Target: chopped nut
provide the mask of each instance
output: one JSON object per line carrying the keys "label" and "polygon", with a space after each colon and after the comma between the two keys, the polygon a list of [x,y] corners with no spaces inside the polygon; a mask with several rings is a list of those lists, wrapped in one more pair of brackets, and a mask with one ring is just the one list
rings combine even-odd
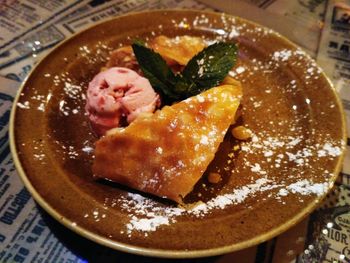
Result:
{"label": "chopped nut", "polygon": [[240,150],[240,146],[238,145],[234,145],[233,147],[233,151],[237,151]]}
{"label": "chopped nut", "polygon": [[231,130],[232,135],[237,139],[240,140],[247,140],[251,138],[253,134],[251,130],[242,126],[237,126]]}
{"label": "chopped nut", "polygon": [[211,183],[215,184],[220,182],[222,179],[221,175],[217,173],[210,173],[208,177],[208,181]]}

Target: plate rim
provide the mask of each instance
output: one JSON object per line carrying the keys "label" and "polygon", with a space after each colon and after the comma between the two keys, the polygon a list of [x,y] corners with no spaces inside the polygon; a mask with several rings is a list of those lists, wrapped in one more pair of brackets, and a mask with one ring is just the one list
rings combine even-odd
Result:
{"label": "plate rim", "polygon": [[[216,16],[222,14],[213,11],[201,10],[179,9],[159,9],[155,10],[147,10],[127,13],[119,16],[109,18],[95,23],[65,39],[56,46],[47,54],[40,59],[25,78],[18,89],[12,105],[9,123],[9,137],[10,149],[15,167],[21,180],[36,202],[51,216],[56,220],[75,233],[101,245],[117,250],[142,256],[150,256],[162,258],[193,258],[206,257],[220,255],[240,250],[254,246],[273,238],[289,229],[301,221],[315,209],[322,201],[333,187],[337,177],[341,170],[346,150],[342,146],[342,152],[337,162],[327,190],[322,196],[321,195],[293,217],[280,226],[260,235],[236,244],[227,245],[215,248],[192,250],[175,250],[148,248],[111,240],[101,236],[78,225],[62,215],[55,209],[49,205],[41,195],[36,190],[30,181],[27,177],[19,159],[17,152],[15,133],[15,120],[18,101],[25,86],[29,78],[34,75],[37,68],[48,56],[76,36],[104,23],[127,16],[140,15],[144,13],[160,13],[175,12],[188,13],[208,14]],[[343,129],[342,141],[346,142],[347,136],[347,129],[344,108],[332,82],[323,71],[319,74],[325,78],[334,96],[336,104],[339,108],[342,118],[341,125]],[[258,27],[267,29],[272,31],[276,36],[295,48],[300,48],[300,47],[276,31],[250,20],[238,16],[222,13],[226,16],[236,18]],[[308,60],[315,61],[309,54],[304,53]]]}

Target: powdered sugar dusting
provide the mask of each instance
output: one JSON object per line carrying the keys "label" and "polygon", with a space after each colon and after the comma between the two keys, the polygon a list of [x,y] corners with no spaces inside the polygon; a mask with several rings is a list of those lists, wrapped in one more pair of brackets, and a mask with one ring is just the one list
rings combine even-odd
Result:
{"label": "powdered sugar dusting", "polygon": [[341,148],[339,146],[335,146],[328,142],[323,145],[323,147],[316,153],[318,153],[318,157],[332,156],[333,157],[339,156],[342,152]]}
{"label": "powdered sugar dusting", "polygon": [[127,198],[123,198],[118,200],[121,204],[122,208],[132,213],[129,223],[126,226],[126,232],[130,237],[134,231],[146,232],[145,236],[148,232],[157,230],[158,227],[168,225],[177,221],[177,217],[187,215],[198,217],[202,217],[216,209],[223,209],[228,206],[241,203],[258,192],[274,189],[279,186],[272,184],[267,178],[260,178],[256,182],[244,186],[240,188],[234,189],[232,193],[216,196],[205,203],[201,202],[197,204],[192,208],[188,209],[181,207],[164,207],[162,208],[158,207],[156,202],[150,199],[144,197],[138,194],[129,193]]}
{"label": "powdered sugar dusting", "polygon": [[271,184],[269,186],[270,181],[266,178],[262,178],[251,184],[246,185],[240,188],[234,189],[232,193],[217,196],[217,197],[213,198],[207,202],[199,205],[188,211],[187,212],[198,216],[202,216],[206,214],[215,209],[223,209],[228,206],[231,205],[242,203],[246,198],[251,197],[257,192],[261,192],[275,188],[278,186]]}
{"label": "powdered sugar dusting", "polygon": [[151,232],[155,231],[160,227],[164,227],[177,222],[178,218],[182,216],[193,216],[197,218],[201,218],[217,210],[242,203],[248,198],[253,198],[258,193],[262,193],[266,191],[270,192],[269,197],[281,198],[291,194],[306,195],[314,194],[320,196],[326,193],[329,187],[328,183],[315,183],[305,179],[288,185],[276,184],[273,180],[262,177],[254,182],[235,189],[230,193],[219,195],[206,202],[200,202],[189,208],[180,207],[162,207],[155,201],[135,193],[129,193],[127,198],[123,198],[117,199],[122,208],[130,213],[130,219],[126,226],[125,232],[130,238],[134,232],[143,233],[145,237]]}
{"label": "powdered sugar dusting", "polygon": [[329,184],[327,182],[323,183],[312,183],[308,180],[305,179],[292,184],[291,184],[286,187],[286,191],[287,190],[292,193],[298,193],[302,195],[307,195],[314,194],[319,195],[319,196],[324,194],[328,189],[329,188]]}
{"label": "powdered sugar dusting", "polygon": [[169,223],[169,218],[164,216],[156,216],[149,218],[138,218],[135,216],[133,216],[128,224],[126,225],[128,233],[129,233],[134,230],[143,231],[154,231],[161,225],[168,225]]}
{"label": "powdered sugar dusting", "polygon": [[292,53],[292,51],[287,49],[282,49],[284,50],[276,51],[274,52],[272,56],[272,59],[276,61],[286,61],[291,57]]}
{"label": "powdered sugar dusting", "polygon": [[30,105],[28,101],[26,101],[22,103],[18,102],[17,105],[19,108],[24,109],[30,109]]}

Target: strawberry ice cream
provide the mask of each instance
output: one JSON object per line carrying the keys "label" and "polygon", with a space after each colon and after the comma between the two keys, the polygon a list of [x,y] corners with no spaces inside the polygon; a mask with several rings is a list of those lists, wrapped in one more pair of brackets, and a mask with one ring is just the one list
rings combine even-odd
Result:
{"label": "strawberry ice cream", "polygon": [[109,129],[121,126],[125,123],[131,123],[141,112],[154,112],[157,106],[159,106],[159,96],[155,92],[147,79],[139,75],[134,71],[127,68],[119,67],[112,67],[96,75],[92,81],[89,84],[87,92],[87,97],[86,110],[90,120],[93,129],[97,135],[102,136]]}

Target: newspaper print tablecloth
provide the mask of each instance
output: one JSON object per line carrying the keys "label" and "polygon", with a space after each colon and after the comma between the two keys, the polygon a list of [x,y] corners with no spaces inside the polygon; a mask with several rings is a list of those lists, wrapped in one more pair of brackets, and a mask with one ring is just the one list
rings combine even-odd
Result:
{"label": "newspaper print tablecloth", "polygon": [[[45,55],[57,43],[97,21],[132,11],[160,8],[191,8],[224,11],[263,23],[262,14],[267,11],[271,17],[267,25],[284,34],[303,47],[314,57],[332,79],[341,96],[350,124],[350,40],[350,1],[266,0],[236,0],[234,5],[229,1],[204,1],[182,0],[149,1],[139,0],[124,1],[120,0],[108,1],[60,1],[50,0],[44,1],[15,0],[6,2],[24,8],[30,6],[36,9],[26,16],[17,14],[18,22],[37,12],[40,8],[57,5],[55,12],[41,14],[46,23],[36,24],[34,20],[22,24],[21,31],[0,34],[1,48],[0,63],[0,98],[0,262],[155,262],[155,259],[140,257],[113,251],[89,241],[64,228],[37,206],[17,176],[10,154],[8,142],[8,120],[13,98],[19,85],[39,58]],[[343,171],[334,190],[320,208],[309,217],[282,235],[255,247],[219,257],[194,260],[182,260],[181,262],[316,262],[350,262],[350,153],[346,158]],[[306,27],[302,30],[295,30],[292,37],[288,35],[288,29],[302,24]],[[287,24],[281,26],[274,25],[273,21],[283,21]],[[221,2],[217,6],[212,2]],[[249,14],[241,10],[250,10]]]}

